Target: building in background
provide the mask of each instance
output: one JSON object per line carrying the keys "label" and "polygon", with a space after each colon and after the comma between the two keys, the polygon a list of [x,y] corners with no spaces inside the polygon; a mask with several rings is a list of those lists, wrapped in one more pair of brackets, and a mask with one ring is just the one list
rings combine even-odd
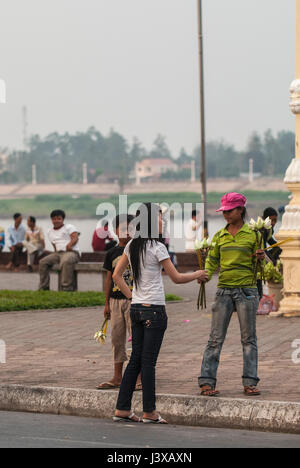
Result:
{"label": "building in background", "polygon": [[135,175],[137,186],[143,181],[151,182],[158,180],[163,174],[169,171],[176,172],[178,169],[178,165],[170,159],[164,158],[166,159],[156,158],[147,158],[135,164]]}

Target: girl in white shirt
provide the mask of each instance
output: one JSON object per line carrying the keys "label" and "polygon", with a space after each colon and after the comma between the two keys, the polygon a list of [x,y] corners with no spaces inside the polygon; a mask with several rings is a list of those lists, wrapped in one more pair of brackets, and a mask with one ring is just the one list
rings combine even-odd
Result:
{"label": "girl in white shirt", "polygon": [[[162,215],[158,205],[148,203],[141,206],[137,212],[136,225],[136,231],[132,240],[127,245],[113,275],[113,279],[127,298],[132,300],[131,312],[132,330],[132,351],[131,358],[124,374],[119,394],[114,421],[121,421],[142,422],[139,418],[131,411],[132,396],[136,386],[137,377],[141,371],[143,394],[143,409],[144,413],[142,423],[167,423],[156,411],[155,382],[155,368],[168,320],[166,312],[164,287],[162,277],[162,268],[175,284],[187,283],[195,280],[206,281],[208,277],[206,272],[201,270],[191,273],[182,274],[178,272],[172,263],[165,245],[160,241],[162,234]],[[123,278],[123,274],[130,263],[134,280],[134,290],[130,290]]]}

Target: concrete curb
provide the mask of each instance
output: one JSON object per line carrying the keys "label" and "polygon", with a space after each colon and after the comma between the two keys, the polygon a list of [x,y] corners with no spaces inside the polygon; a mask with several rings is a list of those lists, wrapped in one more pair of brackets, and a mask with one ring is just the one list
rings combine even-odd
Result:
{"label": "concrete curb", "polygon": [[[213,398],[182,395],[162,395],[157,395],[157,406],[162,415],[168,419],[169,423],[181,425],[229,428],[265,431],[300,434],[300,403],[239,399]],[[69,415],[109,419],[112,417],[116,402],[117,391],[102,391],[79,389],[73,389],[53,387],[29,387],[18,385],[1,385],[0,390],[0,410],[7,411],[17,411]],[[141,392],[134,394],[133,408],[141,414]]]}

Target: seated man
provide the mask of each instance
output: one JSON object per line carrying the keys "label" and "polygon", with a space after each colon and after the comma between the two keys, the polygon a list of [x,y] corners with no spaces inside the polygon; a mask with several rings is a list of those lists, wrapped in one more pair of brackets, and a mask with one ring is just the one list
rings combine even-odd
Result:
{"label": "seated man", "polygon": [[42,228],[38,227],[36,224],[36,219],[32,216],[28,216],[27,222],[28,228],[25,235],[25,241],[23,241],[23,245],[27,251],[27,263],[29,272],[33,272],[33,266],[36,255],[40,256],[43,252],[45,248],[45,243],[44,236]]}
{"label": "seated man", "polygon": [[79,236],[77,228],[70,224],[64,224],[65,214],[63,210],[55,210],[50,214],[53,225],[53,228],[49,229],[48,234],[49,239],[54,248],[55,253],[49,255],[42,259],[39,264],[40,280],[39,290],[50,290],[50,269],[55,264],[60,264],[61,270],[61,280],[60,289],[63,291],[73,291],[76,289],[74,272],[74,265],[80,261],[80,253],[78,245]]}
{"label": "seated man", "polygon": [[16,213],[13,217],[15,222],[8,229],[8,238],[7,245],[10,250],[12,254],[11,260],[7,266],[7,269],[12,269],[10,268],[15,267],[16,271],[20,264],[20,256],[23,250],[23,246],[22,242],[24,241],[26,230],[22,223],[22,216],[20,213]]}
{"label": "seated man", "polygon": [[111,234],[109,230],[109,224],[107,223],[103,226],[98,226],[94,232],[93,235],[92,243],[92,247],[94,252],[107,251],[116,246],[117,245],[117,241],[116,240]]}

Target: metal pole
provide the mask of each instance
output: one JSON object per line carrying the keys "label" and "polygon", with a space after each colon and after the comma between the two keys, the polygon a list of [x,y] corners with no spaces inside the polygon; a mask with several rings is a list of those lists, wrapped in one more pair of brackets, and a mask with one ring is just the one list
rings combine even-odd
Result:
{"label": "metal pole", "polygon": [[199,46],[199,60],[200,82],[200,115],[201,147],[201,171],[200,178],[202,186],[202,199],[204,206],[204,237],[208,237],[208,226],[207,203],[207,195],[206,172],[206,155],[205,148],[206,150],[205,137],[205,110],[204,87],[204,64],[203,41],[202,12],[202,0],[198,0],[198,24]]}

